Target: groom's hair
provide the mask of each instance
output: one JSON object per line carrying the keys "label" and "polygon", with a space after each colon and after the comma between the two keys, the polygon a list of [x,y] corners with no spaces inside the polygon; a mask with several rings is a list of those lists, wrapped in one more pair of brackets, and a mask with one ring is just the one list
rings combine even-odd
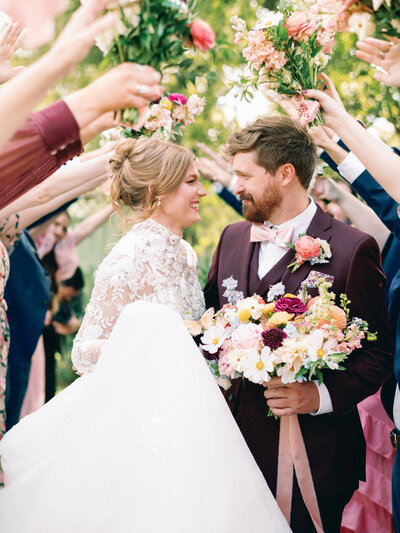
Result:
{"label": "groom's hair", "polygon": [[307,189],[314,172],[316,164],[316,146],[304,127],[297,121],[285,116],[261,117],[252,124],[233,134],[229,139],[226,151],[227,154],[233,156],[238,153],[254,151],[256,155],[256,163],[264,168],[268,172],[274,174],[281,165],[288,163],[292,164],[301,185]]}

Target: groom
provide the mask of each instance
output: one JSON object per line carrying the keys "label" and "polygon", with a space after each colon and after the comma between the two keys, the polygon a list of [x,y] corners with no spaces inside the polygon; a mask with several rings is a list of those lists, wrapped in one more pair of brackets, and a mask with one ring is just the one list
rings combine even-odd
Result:
{"label": "groom", "polygon": [[[350,355],[344,371],[324,371],[323,385],[312,382],[295,383],[283,386],[279,378],[272,379],[266,387],[235,379],[231,388],[224,394],[244,437],[272,492],[276,492],[280,421],[267,416],[269,407],[277,416],[298,414],[307,452],[325,533],[339,533],[342,511],[365,474],[365,442],[356,404],[377,391],[390,375],[392,366],[392,345],[385,294],[385,278],[381,269],[379,250],[374,238],[327,216],[306,193],[315,168],[316,148],[306,130],[290,118],[276,116],[262,118],[232,136],[228,144],[228,152],[233,158],[233,170],[237,177],[235,192],[242,198],[245,221],[228,226],[223,232],[214,255],[205,290],[206,306],[220,309],[226,302],[222,281],[231,276],[238,281],[238,288],[246,297],[256,293],[266,299],[271,285],[282,281],[286,293],[296,294],[305,282],[312,297],[318,293],[314,279],[321,274],[334,284],[331,290],[338,296],[345,292],[350,300],[351,316],[368,320],[370,331],[378,332],[377,342],[363,341],[363,347]],[[287,266],[294,261],[294,252],[283,244],[289,240],[293,243],[303,233],[329,242],[332,254],[328,263],[311,265],[308,260],[294,274]],[[291,513],[291,527],[295,533],[311,533],[314,528],[302,498],[296,479],[294,479]]]}

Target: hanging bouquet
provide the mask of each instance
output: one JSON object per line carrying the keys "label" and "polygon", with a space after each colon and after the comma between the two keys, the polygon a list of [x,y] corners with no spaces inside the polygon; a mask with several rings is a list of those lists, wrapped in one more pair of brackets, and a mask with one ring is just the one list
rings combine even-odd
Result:
{"label": "hanging bouquet", "polygon": [[[114,27],[99,35],[96,40],[96,44],[103,53],[107,61],[115,65],[125,62],[134,62],[150,65],[162,73],[168,68],[178,70],[181,74],[192,66],[194,60],[185,54],[187,50],[194,47],[204,52],[215,46],[215,33],[206,21],[196,18],[195,9],[195,0],[120,0],[107,7],[107,11],[113,11],[119,15],[119,19]],[[138,116],[136,110],[124,110],[122,118],[123,122],[136,123]]]}
{"label": "hanging bouquet", "polygon": [[143,136],[149,137],[155,136],[165,140],[173,139],[178,135],[182,135],[182,129],[195,121],[195,117],[201,114],[205,105],[205,99],[193,94],[188,98],[179,93],[172,93],[168,97],[164,97],[156,104],[152,104],[148,109],[144,125],[138,131],[129,127],[124,129],[124,135],[127,137],[137,138]]}
{"label": "hanging bouquet", "polygon": [[284,285],[279,283],[271,287],[267,296],[267,303],[258,294],[244,299],[242,293],[237,291],[237,281],[231,277],[223,281],[223,286],[226,290],[224,294],[229,303],[215,314],[213,309],[207,311],[200,322],[187,322],[189,331],[194,335],[202,334],[200,345],[211,369],[220,386],[227,389],[231,386],[231,379],[241,377],[257,384],[268,382],[272,377],[279,376],[284,384],[316,378],[321,383],[323,379],[322,369],[339,370],[346,370],[342,364],[354,349],[361,348],[361,339],[376,340],[376,334],[368,333],[368,324],[360,318],[349,319],[349,302],[345,294],[340,297],[340,307],[334,304],[335,294],[329,291],[332,284],[323,278],[316,279],[320,296],[310,299],[307,295],[307,289],[305,283],[299,297],[285,293]]}
{"label": "hanging bouquet", "polygon": [[319,75],[327,65],[333,45],[337,22],[332,14],[315,13],[303,3],[280,2],[280,11],[258,21],[254,28],[248,30],[244,20],[235,15],[231,20],[235,33],[235,44],[245,44],[242,54],[248,63],[247,73],[239,80],[238,85],[245,99],[251,99],[254,91],[264,85],[280,94],[292,97],[302,124],[323,124],[318,102],[304,99],[302,90],[310,88],[321,89],[324,82],[319,79]]}
{"label": "hanging bouquet", "polygon": [[375,35],[380,37],[385,36],[392,36],[400,38],[400,7],[399,3],[392,0],[342,0],[338,2],[338,12],[345,14],[347,21],[346,30],[356,34],[361,41],[370,36]]}

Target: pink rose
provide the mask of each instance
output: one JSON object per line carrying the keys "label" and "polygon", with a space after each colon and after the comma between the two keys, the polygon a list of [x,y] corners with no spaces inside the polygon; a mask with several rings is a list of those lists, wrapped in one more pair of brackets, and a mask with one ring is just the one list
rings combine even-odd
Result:
{"label": "pink rose", "polygon": [[187,99],[183,94],[179,93],[173,93],[169,95],[168,98],[171,102],[181,104],[179,105],[184,105],[187,103]]}
{"label": "pink rose", "polygon": [[233,379],[236,373],[236,370],[231,368],[229,364],[229,359],[228,354],[232,345],[231,341],[227,339],[222,346],[220,352],[218,362],[219,371],[221,376],[223,375]]}
{"label": "pink rose", "polygon": [[238,328],[233,331],[231,338],[233,347],[239,350],[245,350],[249,348],[255,348],[257,344],[261,337],[263,330],[262,326],[251,323],[238,325]]}
{"label": "pink rose", "polygon": [[318,257],[320,253],[321,249],[320,245],[317,240],[309,236],[303,236],[298,238],[295,244],[295,248],[296,252],[302,259],[306,260],[312,257]]}
{"label": "pink rose", "polygon": [[215,33],[209,24],[205,21],[201,19],[197,19],[193,21],[190,30],[190,34],[191,34],[194,46],[203,52],[207,51],[215,46]]}
{"label": "pink rose", "polygon": [[299,41],[302,40],[307,41],[317,28],[317,24],[316,19],[312,14],[302,11],[298,11],[289,16],[286,21],[285,25],[288,31],[289,36]]}

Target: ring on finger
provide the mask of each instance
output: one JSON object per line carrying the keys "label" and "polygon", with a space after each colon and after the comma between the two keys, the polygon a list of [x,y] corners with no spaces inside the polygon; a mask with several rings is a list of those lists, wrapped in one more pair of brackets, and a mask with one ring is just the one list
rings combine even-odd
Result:
{"label": "ring on finger", "polygon": [[147,94],[150,90],[149,86],[141,84],[137,84],[136,88],[136,92],[141,95],[143,95]]}
{"label": "ring on finger", "polygon": [[380,59],[384,59],[385,57],[385,52],[381,50],[380,49],[379,54]]}

